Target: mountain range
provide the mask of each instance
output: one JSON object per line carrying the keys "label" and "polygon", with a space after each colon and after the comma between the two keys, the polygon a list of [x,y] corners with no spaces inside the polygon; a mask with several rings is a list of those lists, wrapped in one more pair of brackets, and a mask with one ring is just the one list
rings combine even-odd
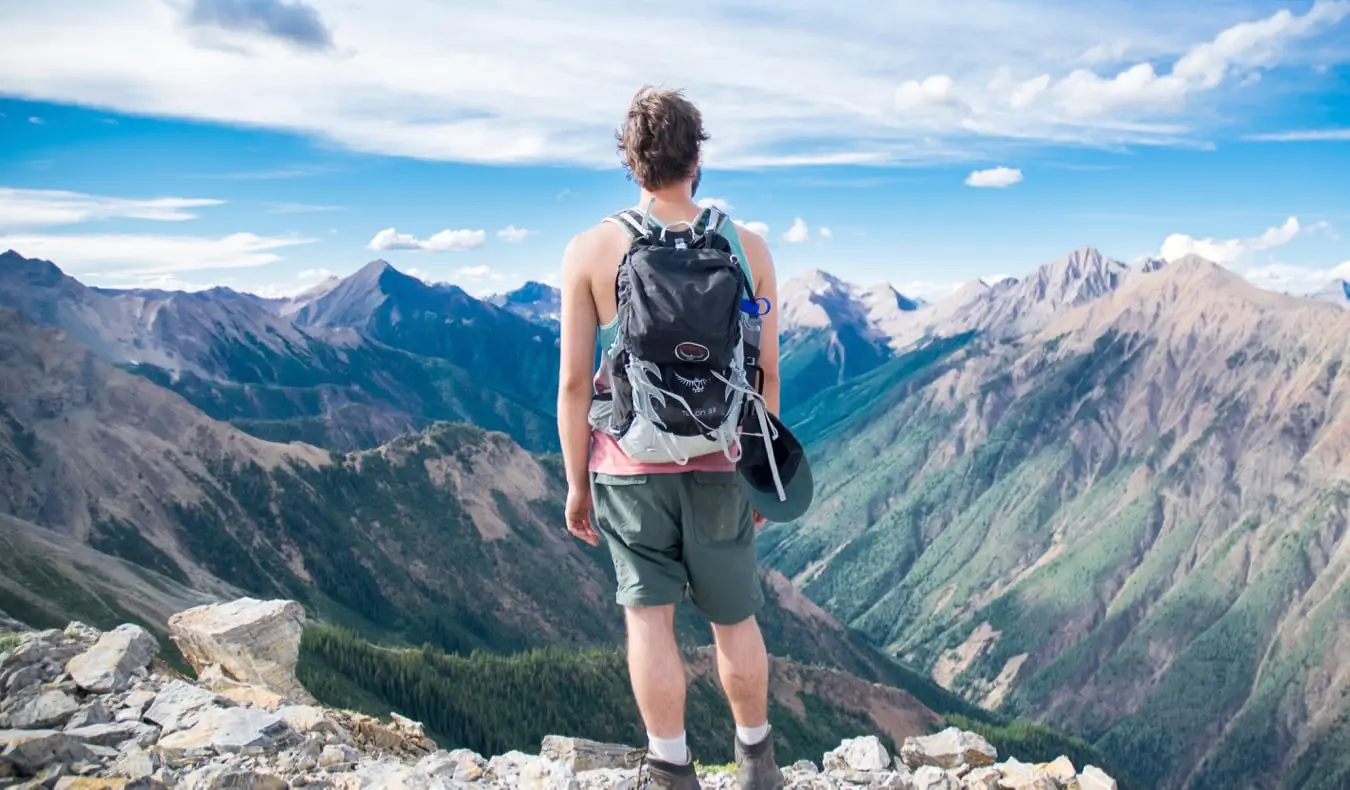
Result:
{"label": "mountain range", "polygon": [[[1020,333],[984,330],[979,320],[952,320],[957,332],[922,342],[872,371],[818,395],[793,410],[794,428],[816,466],[817,504],[801,522],[765,528],[761,557],[843,622],[981,706],[1062,726],[1136,768],[1146,786],[1161,788],[1340,787],[1350,773],[1350,697],[1343,692],[1350,677],[1350,542],[1345,538],[1350,489],[1350,386],[1342,372],[1350,344],[1350,315],[1328,304],[1258,289],[1237,275],[1196,257],[1125,271],[1087,255],[1011,285],[988,289],[983,313],[1026,321]],[[1103,293],[1057,288],[1056,271],[1082,274]],[[1058,310],[1008,310],[1034,291],[1059,301]]]}
{"label": "mountain range", "polygon": [[[770,602],[763,616],[771,651],[901,686],[981,715],[1028,718],[1078,733],[1155,788],[1335,788],[1350,775],[1350,660],[1350,568],[1344,530],[1350,501],[1342,364],[1350,337],[1344,287],[1303,299],[1272,293],[1200,258],[1124,264],[1084,247],[1019,279],[970,283],[937,304],[908,299],[887,285],[859,287],[817,270],[780,286],[785,418],[806,446],[817,478],[817,505],[800,522],[766,526],[760,544]],[[222,288],[194,294],[85,288],[50,262],[0,255],[0,454],[5,460],[0,526],[14,553],[0,562],[0,608],[37,617],[89,610],[150,616],[196,598],[246,591],[287,596],[366,635],[461,650],[613,643],[623,628],[603,593],[613,571],[603,556],[551,529],[563,494],[551,408],[557,372],[557,290],[540,283],[481,301],[450,285],[422,283],[379,260],[291,299],[263,299]],[[708,635],[686,611],[680,632],[695,641]],[[87,574],[92,558],[107,560],[107,574]]]}

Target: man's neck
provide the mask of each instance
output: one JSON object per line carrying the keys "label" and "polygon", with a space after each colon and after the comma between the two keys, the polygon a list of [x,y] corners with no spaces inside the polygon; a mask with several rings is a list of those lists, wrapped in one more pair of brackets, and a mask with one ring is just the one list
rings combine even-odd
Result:
{"label": "man's neck", "polygon": [[640,191],[638,206],[645,211],[650,201],[650,215],[668,224],[681,221],[692,222],[697,216],[701,209],[692,199],[688,183],[677,186],[651,191],[644,189]]}

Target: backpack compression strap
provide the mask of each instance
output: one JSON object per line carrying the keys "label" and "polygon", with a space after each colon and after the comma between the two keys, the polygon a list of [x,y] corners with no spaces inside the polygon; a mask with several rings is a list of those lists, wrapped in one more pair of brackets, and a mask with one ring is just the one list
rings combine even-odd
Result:
{"label": "backpack compression strap", "polygon": [[649,238],[652,232],[650,228],[645,225],[645,217],[634,209],[629,208],[606,217],[604,221],[611,222],[623,228],[628,234],[631,241]]}

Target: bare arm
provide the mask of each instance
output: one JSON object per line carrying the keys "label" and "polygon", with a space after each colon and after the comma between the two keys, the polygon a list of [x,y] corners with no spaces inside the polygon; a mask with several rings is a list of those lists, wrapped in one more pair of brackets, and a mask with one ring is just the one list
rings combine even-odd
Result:
{"label": "bare arm", "polygon": [[586,265],[596,246],[588,234],[582,234],[571,241],[565,251],[562,264],[560,359],[560,374],[557,407],[559,436],[569,491],[567,510],[568,529],[576,536],[593,544],[598,544],[598,538],[589,522],[590,498],[587,472],[591,435],[588,415],[591,402],[595,340],[598,321]]}
{"label": "bare arm", "polygon": [[763,379],[763,395],[768,409],[775,415],[780,415],[780,398],[781,384],[779,366],[779,308],[775,268],[768,246],[759,235],[744,229],[739,229],[739,234],[755,283],[755,296],[769,299],[771,309],[762,319],[762,332],[760,348],[760,363]]}

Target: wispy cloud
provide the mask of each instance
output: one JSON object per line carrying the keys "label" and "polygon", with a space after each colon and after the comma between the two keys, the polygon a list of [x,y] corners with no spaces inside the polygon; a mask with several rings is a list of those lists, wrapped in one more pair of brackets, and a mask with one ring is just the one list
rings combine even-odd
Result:
{"label": "wispy cloud", "polygon": [[[141,0],[136,14],[119,4],[72,0],[67,3],[0,4],[0,25],[10,34],[0,53],[0,91],[51,101],[95,105],[123,112],[213,121],[300,133],[352,150],[425,159],[498,163],[561,163],[615,168],[612,132],[636,86],[628,75],[644,72],[652,82],[681,85],[700,106],[713,137],[705,156],[709,168],[744,168],[827,163],[897,164],[982,159],[1011,143],[1195,144],[1215,117],[1231,123],[1233,114],[1188,112],[1196,95],[1237,113],[1262,111],[1252,92],[1238,100],[1219,88],[1298,59],[1290,44],[1320,35],[1344,19],[1350,2],[1321,0],[1299,14],[1284,10],[1262,19],[1231,4],[1220,10],[1192,3],[1139,9],[1116,3],[1087,15],[1069,5],[1038,0],[981,0],[977,13],[938,13],[926,5],[841,0],[828,20],[807,4],[776,5],[774,24],[751,29],[726,23],[763,7],[753,0],[734,0],[705,11],[699,36],[632,44],[631,20],[597,3],[545,4],[528,0],[450,7],[418,0],[322,4],[323,15],[293,0],[182,0],[208,28],[317,48],[341,40],[342,56],[300,59],[290,48],[260,45],[245,57],[202,48],[156,18],[157,1]],[[1135,63],[1100,73],[1074,62],[1078,52],[1097,64],[1118,53]],[[643,19],[657,25],[683,22],[676,9],[656,9]],[[1322,59],[1339,64],[1350,56],[1333,49]],[[1148,49],[1120,49],[1119,41],[1148,42]],[[552,42],[549,57],[538,57],[540,40]]]}
{"label": "wispy cloud", "polygon": [[399,233],[393,227],[378,232],[367,245],[369,249],[378,251],[399,250],[417,250],[431,252],[464,251],[479,247],[485,242],[486,234],[484,230],[444,230],[424,240],[408,234]]}
{"label": "wispy cloud", "polygon": [[1342,128],[1340,129],[1296,130],[1272,133],[1265,133],[1245,135],[1243,139],[1253,141],[1286,142],[1331,141],[1350,141],[1350,128]]}
{"label": "wispy cloud", "polygon": [[1285,264],[1274,264],[1251,268],[1242,274],[1254,284],[1267,289],[1295,295],[1306,295],[1322,288],[1334,281],[1350,279],[1350,260],[1335,266],[1323,269]]}
{"label": "wispy cloud", "polygon": [[164,197],[147,199],[122,198],[56,190],[42,190],[0,187],[0,229],[24,229],[70,225],[92,221],[123,218],[159,221],[183,221],[197,218],[197,214],[188,210],[222,204],[222,200],[198,198]]}
{"label": "wispy cloud", "polygon": [[26,256],[52,260],[69,272],[76,274],[96,274],[108,281],[116,280],[144,282],[157,276],[193,271],[256,267],[281,260],[277,250],[312,243],[317,239],[293,236],[262,236],[251,233],[236,233],[221,237],[175,236],[141,234],[0,235],[0,249],[13,249]]}
{"label": "wispy cloud", "polygon": [[295,165],[259,170],[206,174],[199,176],[206,178],[217,178],[231,180],[277,180],[305,178],[331,174],[338,172],[338,168],[326,165]]}
{"label": "wispy cloud", "polygon": [[1021,170],[1004,167],[997,167],[991,169],[981,170],[972,172],[964,181],[966,185],[979,188],[1004,188],[1019,183],[1024,179]]}
{"label": "wispy cloud", "polygon": [[280,203],[268,203],[267,213],[278,214],[319,213],[345,210],[343,206],[300,203],[293,203],[284,202]]}
{"label": "wispy cloud", "polygon": [[1185,234],[1175,233],[1165,238],[1158,256],[1168,261],[1174,261],[1188,254],[1197,254],[1206,259],[1225,266],[1234,267],[1248,263],[1256,253],[1284,246],[1300,237],[1319,232],[1334,232],[1327,221],[1304,226],[1297,218],[1291,216],[1281,225],[1269,228],[1258,236],[1220,240],[1212,238],[1197,239]]}
{"label": "wispy cloud", "polygon": [[522,228],[518,228],[513,225],[509,225],[508,227],[497,231],[498,238],[509,243],[517,243],[521,242],[528,236],[536,232]]}
{"label": "wispy cloud", "polygon": [[36,116],[31,116],[27,119],[30,124],[39,125],[45,125],[45,120],[40,117]]}

